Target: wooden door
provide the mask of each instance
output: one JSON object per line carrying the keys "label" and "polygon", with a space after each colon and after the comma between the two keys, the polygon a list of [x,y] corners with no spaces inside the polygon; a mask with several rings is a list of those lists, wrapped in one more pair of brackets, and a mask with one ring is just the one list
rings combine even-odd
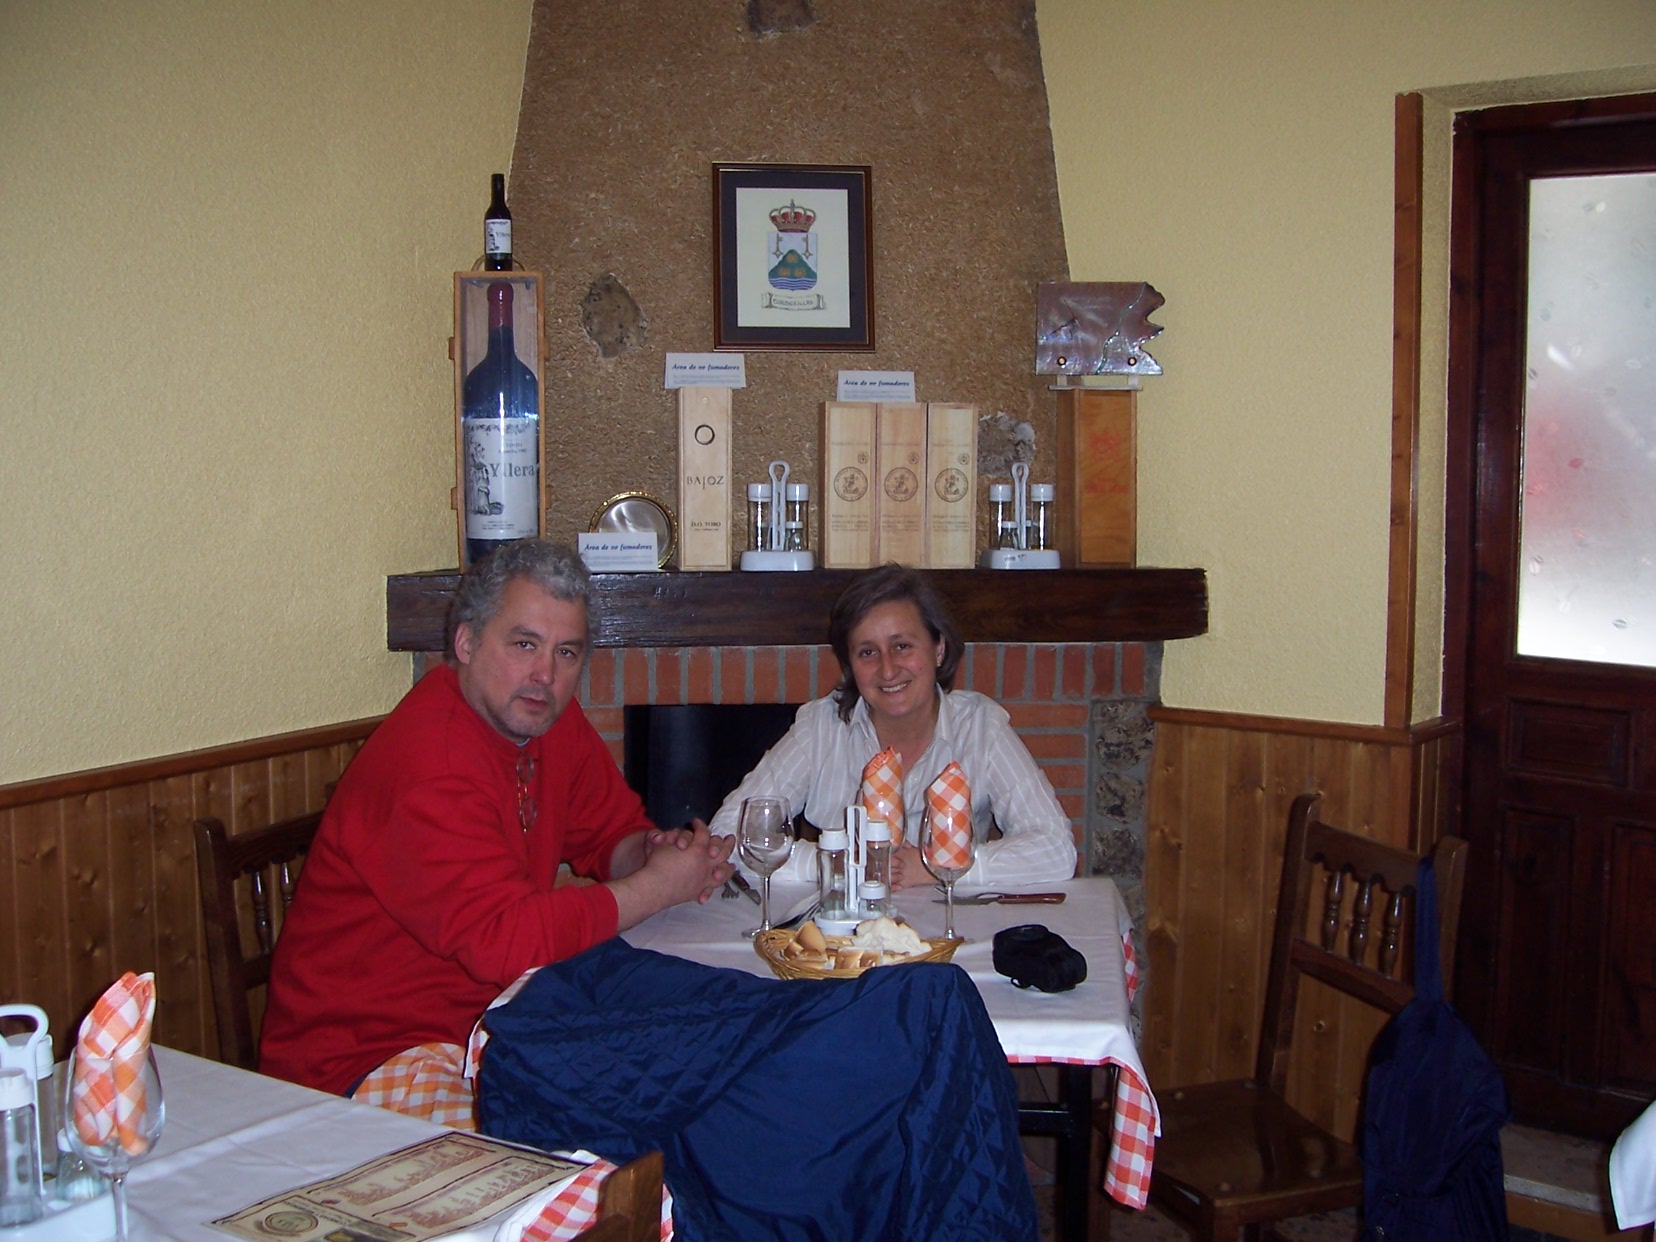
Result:
{"label": "wooden door", "polygon": [[[1634,99],[1498,109],[1462,117],[1456,131],[1456,309],[1451,378],[1464,408],[1451,422],[1469,434],[1463,495],[1468,497],[1466,704],[1467,738],[1464,833],[1472,843],[1459,961],[1458,1005],[1502,1068],[1519,1118],[1585,1134],[1614,1135],[1656,1094],[1656,171],[1656,95]],[[1645,220],[1614,244],[1597,240],[1606,220]],[[1584,230],[1588,241],[1560,255],[1558,238]],[[1634,324],[1606,327],[1610,301]]]}

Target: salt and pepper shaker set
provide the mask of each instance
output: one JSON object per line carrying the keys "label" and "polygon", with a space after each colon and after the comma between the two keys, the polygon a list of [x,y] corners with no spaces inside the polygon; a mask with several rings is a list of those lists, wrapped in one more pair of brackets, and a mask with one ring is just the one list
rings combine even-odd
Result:
{"label": "salt and pepper shaker set", "polygon": [[891,915],[891,861],[894,831],[889,823],[870,819],[862,805],[846,807],[843,827],[821,830],[817,844],[819,894],[814,920],[826,934],[849,934],[864,919]]}
{"label": "salt and pepper shaker set", "polygon": [[979,562],[982,567],[997,569],[1055,569],[1060,567],[1059,555],[1055,548],[1054,512],[1055,486],[1049,483],[1028,484],[1028,464],[1020,462],[1012,465],[1013,484],[997,483],[990,485],[989,496],[994,516],[995,546],[984,551]]}
{"label": "salt and pepper shaker set", "polygon": [[[27,1224],[44,1216],[47,1198],[74,1200],[92,1197],[102,1191],[103,1181],[69,1149],[60,1131],[59,1110],[62,1094],[56,1078],[52,1044],[46,1012],[30,1004],[0,1005],[0,1019],[26,1019],[34,1024],[30,1033],[0,1037],[0,1227]],[[48,1177],[48,1160],[54,1176]]]}
{"label": "salt and pepper shaker set", "polygon": [[775,460],[768,468],[769,482],[749,484],[747,490],[749,517],[749,547],[742,555],[740,566],[744,571],[793,571],[814,569],[814,556],[809,549],[809,484],[788,481],[789,463]]}
{"label": "salt and pepper shaker set", "polygon": [[[815,559],[809,548],[809,484],[787,482],[790,469],[786,461],[774,461],[768,468],[769,481],[748,484],[749,546],[742,554],[740,568],[751,571],[811,570]],[[1000,569],[1055,569],[1061,566],[1055,546],[1055,486],[1050,483],[1028,484],[1028,463],[1019,462],[1012,465],[1013,484],[993,483],[988,490],[994,516],[995,546],[984,551],[979,562],[982,567]]]}

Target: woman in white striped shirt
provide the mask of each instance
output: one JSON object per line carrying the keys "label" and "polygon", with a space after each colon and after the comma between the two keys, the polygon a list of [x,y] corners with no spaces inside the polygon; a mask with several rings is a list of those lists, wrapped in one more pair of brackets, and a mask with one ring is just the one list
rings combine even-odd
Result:
{"label": "woman in white striped shirt", "polygon": [[[742,801],[754,796],[784,796],[816,827],[839,825],[845,807],[858,802],[865,763],[892,746],[902,758],[905,842],[893,857],[893,888],[931,882],[915,845],[922,833],[926,789],[952,760],[961,764],[970,785],[978,855],[960,885],[1010,887],[1051,883],[1074,875],[1076,852],[1070,824],[1049,783],[1012,728],[1005,710],[985,695],[951,688],[965,648],[955,623],[933,588],[915,571],[892,563],[859,576],[840,596],[829,615],[829,642],[844,674],[834,693],[801,706],[789,731],[727,797],[709,825],[714,833],[735,835]],[[814,847],[801,842],[778,876],[809,880],[815,875]],[[990,824],[999,830],[999,839],[988,840]]]}

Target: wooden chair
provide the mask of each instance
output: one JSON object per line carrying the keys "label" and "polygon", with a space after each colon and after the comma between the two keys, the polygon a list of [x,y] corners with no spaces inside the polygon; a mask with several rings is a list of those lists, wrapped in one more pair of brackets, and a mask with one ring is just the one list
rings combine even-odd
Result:
{"label": "wooden chair", "polygon": [[[1186,1087],[1158,1097],[1163,1132],[1154,1150],[1150,1201],[1206,1240],[1236,1242],[1239,1228],[1259,1239],[1263,1223],[1362,1204],[1362,1167],[1355,1147],[1304,1118],[1284,1100],[1302,974],[1393,1015],[1412,999],[1413,986],[1398,977],[1403,941],[1412,942],[1413,892],[1418,858],[1414,854],[1338,830],[1316,820],[1317,796],[1301,795],[1290,812],[1255,1078]],[[1467,843],[1447,836],[1433,850],[1439,907],[1440,953],[1446,995],[1451,983]],[[1314,883],[1321,867],[1326,869],[1313,940],[1310,926]],[[1097,1121],[1107,1129],[1108,1112],[1101,1108]]]}
{"label": "wooden chair", "polygon": [[[213,1001],[222,1061],[255,1071],[257,1052],[251,992],[268,983],[274,942],[298,881],[294,862],[309,849],[321,819],[321,812],[314,812],[231,837],[219,818],[202,818],[195,821],[196,853]],[[236,892],[237,881],[246,876],[250,882],[253,931],[258,946],[250,954],[244,946]],[[273,919],[272,893],[280,907]]]}
{"label": "wooden chair", "polygon": [[600,1186],[600,1212],[594,1223],[577,1236],[582,1242],[659,1242],[662,1205],[663,1160],[660,1151],[644,1154],[610,1174]]}

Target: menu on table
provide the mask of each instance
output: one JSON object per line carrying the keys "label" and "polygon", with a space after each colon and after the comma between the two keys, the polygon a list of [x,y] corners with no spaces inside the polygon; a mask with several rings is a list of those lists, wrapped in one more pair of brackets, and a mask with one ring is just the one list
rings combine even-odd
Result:
{"label": "menu on table", "polygon": [[462,1133],[451,1133],[387,1154],[336,1176],[289,1190],[211,1223],[220,1229],[253,1242],[321,1242],[325,1239],[348,1238],[353,1242],[419,1242],[474,1225],[578,1174],[586,1165],[575,1161]]}

